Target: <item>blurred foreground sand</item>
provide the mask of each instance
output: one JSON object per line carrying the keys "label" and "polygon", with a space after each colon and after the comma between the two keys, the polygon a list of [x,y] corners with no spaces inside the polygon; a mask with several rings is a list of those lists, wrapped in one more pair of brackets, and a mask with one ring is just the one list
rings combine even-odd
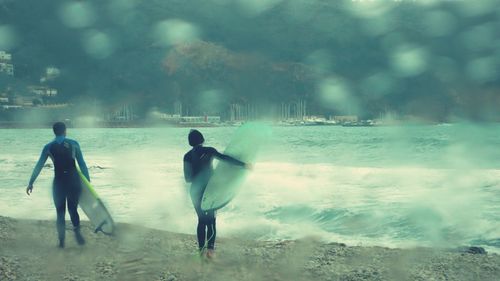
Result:
{"label": "blurred foreground sand", "polygon": [[114,237],[92,233],[88,222],[83,222],[83,233],[87,241],[86,245],[82,247],[76,244],[72,231],[68,229],[65,249],[57,249],[56,244],[55,222],[51,221],[17,220],[0,216],[0,280],[200,280],[329,280],[500,280],[500,256],[493,254],[470,254],[451,250],[423,248],[413,249],[393,249],[378,247],[347,246],[340,244],[325,244],[312,238],[294,241],[272,242],[263,242],[233,239],[218,239],[216,260],[208,262],[199,258],[196,253],[195,237],[191,235],[179,234],[124,224],[119,224]]}

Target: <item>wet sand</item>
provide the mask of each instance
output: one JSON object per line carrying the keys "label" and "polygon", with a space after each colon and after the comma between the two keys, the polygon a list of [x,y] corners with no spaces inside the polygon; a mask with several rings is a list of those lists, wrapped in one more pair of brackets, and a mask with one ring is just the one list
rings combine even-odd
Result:
{"label": "wet sand", "polygon": [[118,224],[116,236],[108,236],[101,234],[94,234],[88,222],[83,222],[82,229],[87,242],[84,246],[77,245],[71,229],[67,229],[66,249],[56,248],[57,241],[54,221],[18,220],[0,216],[0,280],[198,280],[277,280],[454,280],[500,280],[500,256],[495,254],[474,254],[456,250],[423,248],[411,249],[392,249],[380,247],[370,247],[350,246],[334,243],[326,244],[311,238],[294,241],[269,242],[241,240],[226,238],[218,239],[216,260],[210,261],[200,259],[196,252],[195,236],[173,233],[126,224]]}

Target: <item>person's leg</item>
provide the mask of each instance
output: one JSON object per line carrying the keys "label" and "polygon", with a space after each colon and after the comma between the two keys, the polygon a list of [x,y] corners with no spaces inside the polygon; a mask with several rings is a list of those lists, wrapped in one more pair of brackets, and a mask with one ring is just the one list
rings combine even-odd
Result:
{"label": "person's leg", "polygon": [[77,208],[78,208],[78,201],[80,192],[76,191],[73,191],[68,193],[67,199],[68,211],[69,212],[72,223],[75,229],[80,227],[80,220]]}
{"label": "person's leg", "polygon": [[207,224],[208,232],[207,230],[208,244],[208,249],[213,250],[214,250],[215,246],[216,232],[216,224],[215,211],[211,211],[207,213]]}
{"label": "person's leg", "polygon": [[54,182],[53,189],[53,199],[57,214],[57,220],[56,225],[58,234],[59,242],[59,247],[63,248],[64,246],[65,234],[65,215],[66,195],[64,191],[61,187],[61,186]]}
{"label": "person's leg", "polygon": [[202,217],[198,217],[197,234],[197,236],[199,248],[201,250],[203,249],[205,245],[206,233],[206,226]]}
{"label": "person's leg", "polygon": [[200,252],[205,246],[206,236],[206,220],[203,211],[201,210],[201,206],[197,205],[199,206],[195,206],[195,208],[198,218],[197,232],[197,236],[199,248]]}
{"label": "person's leg", "polygon": [[190,191],[190,196],[195,210],[197,215],[198,221],[196,232],[197,234],[197,239],[200,252],[204,249],[206,237],[206,225],[204,221],[204,213],[201,209],[201,196],[202,192],[201,192],[196,184],[192,184]]}
{"label": "person's leg", "polygon": [[79,215],[77,210],[78,206],[78,202],[81,190],[78,186],[75,186],[68,194],[67,198],[68,210],[72,223],[74,227],[75,238],[76,238],[78,244],[81,245],[85,244],[85,240],[81,234],[80,225],[80,220]]}

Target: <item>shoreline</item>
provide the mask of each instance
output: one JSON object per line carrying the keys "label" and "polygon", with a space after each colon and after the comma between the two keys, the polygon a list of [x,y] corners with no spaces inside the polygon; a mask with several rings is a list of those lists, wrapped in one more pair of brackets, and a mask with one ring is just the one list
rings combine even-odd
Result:
{"label": "shoreline", "polygon": [[[67,123],[68,128],[91,129],[114,128],[209,128],[232,127],[238,127],[245,122],[233,123],[158,123],[136,122],[101,122],[103,123],[88,125]],[[268,123],[273,127],[333,127],[356,128],[367,128],[390,127],[419,126],[435,126],[442,125],[439,123],[409,123],[387,124],[365,125],[330,124],[290,124],[275,122],[263,122]],[[10,122],[0,121],[0,129],[44,129],[52,127],[54,122],[35,123],[15,122]]]}
{"label": "shoreline", "polygon": [[196,252],[197,247],[194,235],[180,234],[121,223],[117,224],[116,236],[107,236],[100,233],[94,234],[88,222],[82,221],[82,232],[88,243],[83,247],[76,244],[67,220],[66,249],[56,248],[55,221],[14,219],[0,216],[0,280],[206,280],[418,280],[497,280],[500,275],[500,255],[475,252],[470,248],[458,249],[434,249],[430,248],[396,249],[366,246],[348,246],[337,243],[324,243],[313,238],[275,242],[257,241],[232,238],[221,238],[217,240],[217,259],[208,262],[199,258]]}

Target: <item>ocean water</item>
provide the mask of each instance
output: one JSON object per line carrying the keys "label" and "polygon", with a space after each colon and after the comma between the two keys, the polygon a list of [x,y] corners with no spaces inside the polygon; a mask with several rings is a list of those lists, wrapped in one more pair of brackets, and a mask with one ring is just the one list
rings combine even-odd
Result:
{"label": "ocean water", "polygon": [[[343,242],[352,245],[375,245],[395,247],[429,246],[436,247],[451,247],[476,244],[495,252],[500,252],[500,125],[455,124],[451,125],[383,127],[273,127],[273,136],[262,150],[258,160],[239,194],[231,204],[218,212],[218,235],[222,237],[238,237],[250,239],[280,240],[314,236],[327,241]],[[155,228],[184,233],[195,233],[196,217],[187,193],[189,187],[183,182],[182,157],[189,148],[187,141],[188,128],[134,128],[130,129],[70,129],[67,134],[80,143],[96,189],[109,208],[116,221],[138,224]],[[25,188],[43,145],[53,138],[51,129],[2,129],[0,135],[0,215],[18,218],[43,219],[56,219],[51,196],[52,165],[46,165],[37,181],[32,196],[25,196]],[[206,138],[206,145],[213,146],[222,151],[235,127],[201,128]]]}

